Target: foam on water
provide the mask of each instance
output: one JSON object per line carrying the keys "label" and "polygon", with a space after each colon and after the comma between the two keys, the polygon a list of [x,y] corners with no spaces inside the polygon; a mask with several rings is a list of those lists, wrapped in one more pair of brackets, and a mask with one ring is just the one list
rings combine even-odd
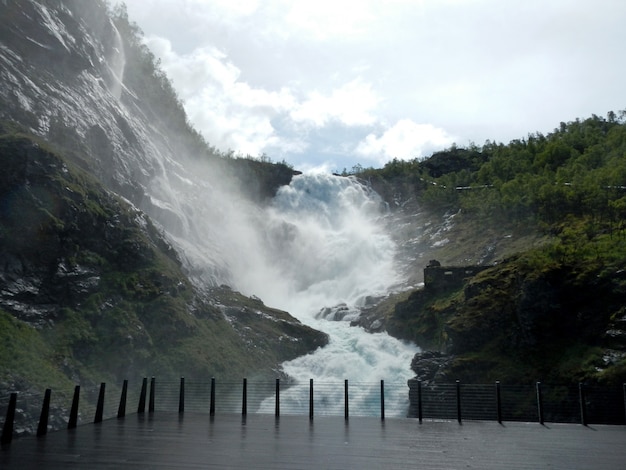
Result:
{"label": "foam on water", "polygon": [[[320,314],[320,309],[342,304],[343,320],[354,318],[365,296],[386,294],[399,280],[394,261],[395,246],[380,224],[382,204],[379,197],[355,179],[323,175],[297,175],[290,186],[281,189],[265,218],[266,242],[266,262],[264,266],[252,267],[247,277],[249,287],[262,295],[267,304],[287,310],[303,322],[330,335],[330,344],[308,355],[283,364],[284,371],[297,382],[308,382],[309,378],[317,382],[339,384],[334,389],[324,388],[315,393],[323,395],[317,400],[328,412],[343,406],[343,389],[341,385],[345,379],[372,386],[382,380],[393,385],[386,398],[389,414],[403,415],[408,405],[408,389],[396,386],[414,375],[410,370],[411,359],[418,349],[415,345],[400,341],[384,333],[371,334],[344,321],[330,321]],[[284,392],[280,402],[302,402],[302,388],[295,387]],[[377,391],[373,396],[359,394],[360,405],[374,410],[364,402],[380,399]],[[270,400],[260,406],[262,410],[272,406]]]}

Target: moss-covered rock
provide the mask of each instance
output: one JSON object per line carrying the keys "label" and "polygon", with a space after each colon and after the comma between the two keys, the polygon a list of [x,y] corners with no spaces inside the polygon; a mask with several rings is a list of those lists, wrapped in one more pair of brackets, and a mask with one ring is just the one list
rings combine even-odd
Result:
{"label": "moss-covered rock", "polygon": [[[556,263],[546,254],[547,248],[507,260],[472,277],[462,289],[443,292],[426,288],[413,292],[406,301],[397,303],[394,314],[387,324],[389,333],[414,341],[425,349],[444,352],[449,355],[437,372],[437,376],[477,383],[497,380],[526,383],[538,380],[562,383],[585,381],[620,383],[626,378],[623,373],[626,354],[620,342],[621,320],[623,316],[622,300],[626,294],[623,269],[600,262],[581,261],[573,264]],[[431,357],[425,362],[418,358],[413,367],[417,374],[425,372]]]}
{"label": "moss-covered rock", "polygon": [[328,341],[326,335],[303,325],[287,313],[267,307],[260,302],[224,288],[201,293],[190,283],[174,250],[145,215],[99,185],[94,179],[31,136],[5,132],[0,138],[0,157],[4,170],[0,176],[0,312],[0,390],[21,389],[79,382],[89,384],[140,376],[156,376],[167,379],[183,376],[200,379],[212,376],[233,379],[247,375],[276,376],[281,362],[310,352]]}

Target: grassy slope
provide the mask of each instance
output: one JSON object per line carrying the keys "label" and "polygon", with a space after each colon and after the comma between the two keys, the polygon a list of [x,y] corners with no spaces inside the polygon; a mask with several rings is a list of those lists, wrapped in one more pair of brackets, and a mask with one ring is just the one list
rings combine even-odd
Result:
{"label": "grassy slope", "polygon": [[[455,356],[441,376],[451,380],[461,378],[472,382],[498,380],[520,381],[547,380],[568,382],[582,380],[622,383],[626,378],[625,310],[622,303],[626,295],[623,271],[626,265],[626,234],[624,230],[624,175],[626,132],[625,122],[595,117],[563,125],[552,134],[513,142],[508,146],[487,144],[482,150],[456,161],[457,148],[440,154],[434,162],[392,162],[382,170],[368,170],[363,174],[391,205],[393,196],[409,202],[399,212],[405,221],[414,217],[418,221],[406,231],[429,233],[414,246],[420,255],[413,264],[413,279],[421,280],[420,272],[430,259],[437,259],[445,265],[497,264],[458,288],[446,292],[417,290],[392,297],[368,313],[370,323],[377,315],[385,318],[388,331],[397,336],[412,340],[423,347],[447,352]],[[476,185],[474,190],[458,191],[455,187]],[[437,215],[443,213],[457,214],[451,219]]]}
{"label": "grassy slope", "polygon": [[[0,180],[1,213],[0,254],[4,261],[0,340],[0,389],[41,389],[51,386],[67,388],[70,382],[93,384],[140,376],[157,376],[168,379],[181,376],[204,380],[211,376],[233,379],[248,375],[274,376],[279,363],[310,351],[325,343],[326,336],[301,324],[286,313],[268,308],[260,302],[223,288],[200,298],[187,279],[173,250],[142,214],[100,187],[93,179],[29,136],[7,133],[0,137],[0,154],[5,170]],[[284,338],[300,338],[279,347]],[[38,289],[24,289],[22,285],[36,285]]]}

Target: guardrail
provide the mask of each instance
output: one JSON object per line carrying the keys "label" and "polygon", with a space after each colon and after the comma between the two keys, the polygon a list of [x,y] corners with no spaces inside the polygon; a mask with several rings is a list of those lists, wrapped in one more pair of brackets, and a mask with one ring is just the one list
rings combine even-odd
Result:
{"label": "guardrail", "polygon": [[619,386],[609,386],[587,385],[582,383],[570,385],[548,384],[543,383],[506,385],[499,382],[492,384],[424,384],[417,380],[409,380],[410,406],[408,416],[414,418],[486,420],[502,421],[547,422],[594,424],[609,424],[622,425],[626,424],[626,384]]}
{"label": "guardrail", "polygon": [[113,391],[119,392],[119,402],[107,389],[106,384],[86,389],[76,386],[73,392],[57,392],[47,389],[43,395],[11,393],[8,398],[0,399],[0,411],[6,407],[0,442],[7,445],[16,436],[32,434],[43,436],[50,430],[71,429],[81,424],[113,418],[124,418],[127,412],[150,413],[161,411],[196,412],[210,414],[255,413],[281,415],[308,415],[311,420],[316,416],[367,416],[416,418],[420,423],[424,420],[478,420],[543,422],[559,422],[587,424],[626,424],[626,386],[557,385],[537,383],[532,385],[476,384],[426,384],[414,378],[407,383],[335,382],[296,382],[277,379],[273,382],[250,382],[245,378],[240,382],[219,382],[214,378],[207,382],[165,381],[159,382],[154,378],[143,378],[140,385],[130,388],[127,380]]}

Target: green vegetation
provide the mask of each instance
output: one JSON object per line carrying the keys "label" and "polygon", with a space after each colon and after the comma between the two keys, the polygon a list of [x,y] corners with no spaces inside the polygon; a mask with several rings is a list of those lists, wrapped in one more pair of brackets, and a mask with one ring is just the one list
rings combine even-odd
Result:
{"label": "green vegetation", "polygon": [[[25,37],[39,37],[37,18],[27,3],[12,2],[8,8],[7,47],[25,59],[14,65],[33,80],[34,89],[85,91],[75,82],[86,70],[104,84],[109,73],[102,58],[112,51],[114,35],[111,20],[120,34],[127,59],[121,100],[133,118],[105,107],[89,110],[89,123],[74,129],[74,119],[81,120],[84,114],[68,117],[60,110],[43,127],[40,110],[24,109],[17,100],[2,100],[4,121],[0,122],[0,158],[4,169],[0,174],[0,249],[2,293],[0,368],[0,391],[54,388],[76,383],[84,386],[154,375],[166,380],[182,376],[203,381],[212,375],[224,380],[256,375],[275,376],[279,364],[325,344],[326,336],[305,326],[287,314],[247,300],[234,292],[217,302],[220,291],[200,292],[191,284],[174,250],[146,216],[102,186],[137,203],[144,196],[137,185],[120,182],[110,162],[144,152],[142,145],[152,139],[165,144],[182,164],[211,161],[211,168],[234,176],[232,184],[239,184],[251,199],[261,201],[272,196],[280,185],[289,183],[294,171],[287,163],[273,163],[265,156],[247,158],[212,148],[190,124],[181,102],[157,60],[144,43],[143,33],[128,17],[125,6],[113,7],[108,0],[56,2],[46,0],[50,13],[57,16],[75,40],[69,50],[61,46],[54,57]],[[97,123],[99,118],[117,125],[129,153],[115,156],[108,127]],[[49,102],[25,86],[22,92],[43,108]]]}
{"label": "green vegetation", "polygon": [[506,145],[488,142],[481,148],[474,146],[468,149],[454,147],[446,151],[436,153],[426,160],[401,161],[393,160],[379,170],[371,169],[363,170],[356,175],[369,181],[384,194],[387,186],[406,186],[419,196],[420,203],[433,210],[462,210],[467,214],[495,221],[516,224],[530,223],[545,226],[564,222],[569,217],[585,218],[590,224],[589,229],[623,231],[626,201],[626,110],[617,115],[611,111],[606,119],[594,115],[590,118],[562,124],[549,135],[531,134],[527,139],[515,140]]}
{"label": "green vegetation", "polygon": [[15,390],[27,390],[34,388],[40,391],[46,388],[52,388],[68,390],[72,387],[71,381],[60,371],[59,366],[54,360],[52,348],[44,339],[39,331],[33,327],[16,319],[10,314],[0,309],[0,359],[0,376],[4,383],[12,384]]}
{"label": "green vegetation", "polygon": [[496,265],[470,279],[466,285],[448,292],[419,290],[397,303],[392,313],[386,314],[387,328],[391,333],[431,349],[446,351],[454,357],[447,369],[447,376],[474,382],[485,380],[533,381],[538,379],[565,382],[584,380],[617,383],[626,380],[626,343],[622,329],[626,312],[622,301],[626,296],[626,211],[626,112],[611,113],[605,118],[595,117],[562,124],[549,135],[534,134],[506,145],[487,142],[483,147],[451,148],[422,161],[392,161],[380,170],[361,170],[358,176],[366,179],[385,197],[401,193],[405,200],[414,197],[413,209],[440,212],[456,213],[454,243],[440,252],[450,259],[462,259],[461,253],[485,237],[485,233],[513,234],[510,238],[518,241],[515,253],[498,260]]}
{"label": "green vegetation", "polygon": [[158,376],[164,381],[183,376],[202,381],[214,375],[224,380],[239,379],[244,376],[274,376],[280,363],[306,353],[326,343],[327,336],[303,325],[286,313],[266,307],[258,300],[245,297],[224,287],[200,295],[187,278],[173,249],[144,215],[101,187],[93,178],[26,133],[17,133],[13,126],[0,125],[0,156],[5,170],[0,176],[0,257],[3,262],[3,290],[0,295],[3,305],[11,305],[0,312],[0,390],[41,389],[52,386],[69,390],[70,381],[90,386],[105,381],[119,384],[125,377]]}

